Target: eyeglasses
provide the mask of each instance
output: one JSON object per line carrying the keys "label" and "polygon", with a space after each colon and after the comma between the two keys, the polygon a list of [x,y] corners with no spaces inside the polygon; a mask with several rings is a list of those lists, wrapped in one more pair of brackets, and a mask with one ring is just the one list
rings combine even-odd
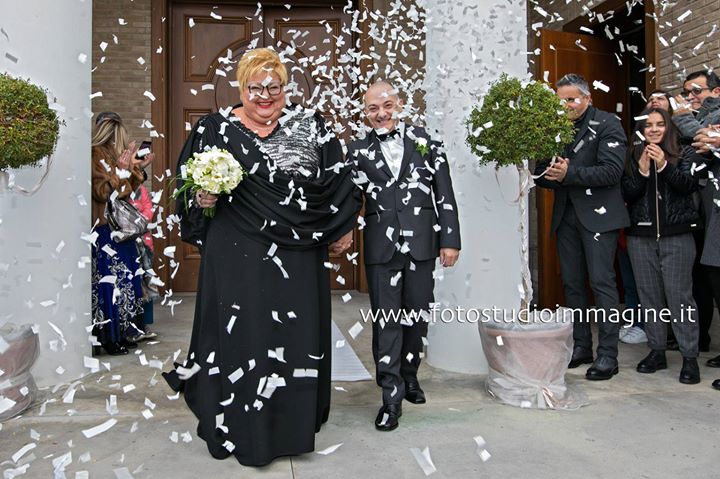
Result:
{"label": "eyeglasses", "polygon": [[689,90],[685,89],[683,89],[680,93],[684,96],[690,96],[688,95],[692,94],[695,96],[699,96],[702,92],[706,90],[710,90],[710,88],[706,87],[703,88],[699,87],[695,87]]}
{"label": "eyeglasses", "polygon": [[265,86],[258,84],[254,84],[248,85],[248,90],[251,96],[261,96],[266,89],[267,93],[271,96],[276,96],[282,93],[283,89],[283,85],[276,83],[272,83]]}

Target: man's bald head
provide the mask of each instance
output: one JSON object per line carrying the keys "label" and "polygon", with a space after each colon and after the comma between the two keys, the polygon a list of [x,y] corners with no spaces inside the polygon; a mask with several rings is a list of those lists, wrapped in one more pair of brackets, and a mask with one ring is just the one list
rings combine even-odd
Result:
{"label": "man's bald head", "polygon": [[374,129],[391,131],[395,129],[398,121],[397,114],[402,111],[402,101],[393,85],[385,81],[378,81],[370,86],[364,96],[364,111],[369,123]]}

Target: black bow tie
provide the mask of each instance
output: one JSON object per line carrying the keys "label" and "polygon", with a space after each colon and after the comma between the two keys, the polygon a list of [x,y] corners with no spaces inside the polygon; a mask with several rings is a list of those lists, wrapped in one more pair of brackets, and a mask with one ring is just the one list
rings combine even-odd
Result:
{"label": "black bow tie", "polygon": [[400,138],[401,136],[400,131],[397,129],[393,129],[392,131],[382,134],[380,134],[376,133],[379,140],[381,142],[385,141],[392,138],[396,137]]}

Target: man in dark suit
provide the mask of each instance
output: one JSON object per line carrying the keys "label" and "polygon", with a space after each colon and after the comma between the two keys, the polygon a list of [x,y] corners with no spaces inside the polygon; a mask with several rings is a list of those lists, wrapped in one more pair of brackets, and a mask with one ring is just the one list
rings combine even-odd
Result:
{"label": "man in dark suit", "polygon": [[[397,428],[403,398],[417,405],[427,400],[417,378],[417,373],[423,353],[423,340],[427,332],[427,312],[433,302],[435,260],[439,257],[443,266],[452,267],[459,257],[460,239],[457,207],[451,181],[449,167],[440,143],[432,140],[424,129],[399,122],[398,115],[402,110],[402,103],[396,90],[385,81],[371,85],[364,98],[364,112],[372,129],[365,138],[351,143],[348,148],[348,157],[355,167],[357,185],[363,190],[365,199],[364,254],[372,311],[387,314],[387,320],[373,322],[373,355],[375,360],[377,384],[382,387],[383,405],[374,421],[377,430],[388,431]],[[390,315],[402,311],[413,313],[403,319]]]}
{"label": "man in dark suit", "polygon": [[[576,132],[573,142],[565,147],[564,157],[538,163],[534,174],[543,176],[535,181],[538,186],[553,189],[555,193],[551,230],[557,234],[557,246],[567,307],[587,312],[588,302],[586,287],[587,279],[594,294],[596,308],[593,314],[576,314],[574,326],[574,349],[569,368],[591,363],[585,378],[592,380],[607,380],[619,371],[617,362],[619,323],[608,320],[610,311],[620,306],[614,271],[614,259],[620,229],[629,225],[629,218],[621,193],[620,182],[623,171],[627,144],[625,133],[617,117],[593,107],[587,82],[581,75],[567,74],[557,82],[557,94],[564,103],[568,116],[574,123]],[[597,357],[593,361],[591,321],[597,317],[599,331]]]}

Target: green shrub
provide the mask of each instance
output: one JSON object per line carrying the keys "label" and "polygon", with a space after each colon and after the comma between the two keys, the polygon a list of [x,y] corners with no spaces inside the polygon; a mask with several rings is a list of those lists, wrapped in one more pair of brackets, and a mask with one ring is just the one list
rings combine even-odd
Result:
{"label": "green shrub", "polygon": [[466,140],[473,153],[478,156],[480,165],[496,162],[496,168],[510,165],[521,166],[524,160],[537,160],[549,158],[562,153],[565,145],[571,142],[574,136],[573,123],[566,115],[558,97],[546,84],[534,81],[523,82],[504,73],[491,87],[484,99],[482,107],[473,109],[467,121],[469,132]]}
{"label": "green shrub", "polygon": [[55,148],[59,134],[60,122],[55,111],[49,108],[46,93],[43,89],[25,80],[13,78],[6,74],[0,74],[0,170],[35,165],[42,159],[52,154]]}

